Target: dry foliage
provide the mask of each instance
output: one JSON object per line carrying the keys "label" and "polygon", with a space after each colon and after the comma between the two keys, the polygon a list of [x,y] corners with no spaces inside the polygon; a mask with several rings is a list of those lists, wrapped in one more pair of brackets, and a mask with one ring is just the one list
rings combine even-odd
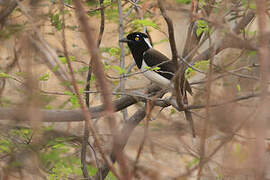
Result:
{"label": "dry foliage", "polygon": [[[1,0],[0,5],[0,127],[0,179],[120,179],[124,180],[139,179],[198,179],[232,179],[236,180],[257,179],[270,179],[268,128],[270,115],[269,86],[270,71],[269,38],[269,25],[270,19],[269,2],[264,0],[229,0],[225,1],[205,0],[89,0],[83,1],[73,0]],[[142,31],[148,34],[154,47],[170,57],[178,69],[173,81],[175,89],[164,89],[149,83],[135,67],[128,49],[117,40],[134,31]],[[180,84],[187,80],[191,84],[193,96],[186,94],[186,89],[180,89]]]}

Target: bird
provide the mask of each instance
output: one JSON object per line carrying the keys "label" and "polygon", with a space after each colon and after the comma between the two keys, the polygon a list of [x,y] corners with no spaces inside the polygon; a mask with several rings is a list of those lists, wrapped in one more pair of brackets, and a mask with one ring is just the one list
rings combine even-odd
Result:
{"label": "bird", "polygon": [[[138,68],[143,74],[147,78],[152,82],[153,82],[162,88],[167,87],[173,87],[173,83],[171,83],[175,74],[178,70],[173,61],[159,51],[154,49],[150,43],[148,35],[144,33],[140,32],[133,32],[129,34],[124,38],[120,39],[119,42],[123,43],[127,43],[136,64]],[[181,92],[185,99],[187,104],[186,90],[192,95],[192,90],[188,82],[182,74],[180,84],[180,88]],[[190,124],[193,137],[195,139],[195,131],[193,125],[193,120],[190,111],[184,110],[186,118]]]}
{"label": "bird", "polygon": [[[153,82],[162,88],[167,87],[173,87],[173,83],[171,82],[177,70],[177,68],[172,60],[171,60],[166,56],[152,47],[147,34],[140,32],[135,32],[128,34],[126,38],[121,38],[118,42],[127,43],[133,57],[138,68],[143,74],[146,78]],[[184,87],[191,95],[192,93],[191,87],[188,82],[182,78],[180,83],[182,94]]]}

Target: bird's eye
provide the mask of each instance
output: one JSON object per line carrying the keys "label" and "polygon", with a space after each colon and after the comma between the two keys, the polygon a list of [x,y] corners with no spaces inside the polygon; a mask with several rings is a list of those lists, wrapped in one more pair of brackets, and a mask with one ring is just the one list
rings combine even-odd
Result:
{"label": "bird's eye", "polygon": [[135,41],[139,41],[139,37],[135,37]]}

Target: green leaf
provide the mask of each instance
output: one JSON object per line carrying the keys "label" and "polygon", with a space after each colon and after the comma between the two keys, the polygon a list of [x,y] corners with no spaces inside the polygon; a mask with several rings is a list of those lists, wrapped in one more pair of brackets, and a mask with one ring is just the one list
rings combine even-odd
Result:
{"label": "green leaf", "polygon": [[42,81],[48,81],[50,77],[50,74],[48,73],[46,73],[40,77],[39,80]]}
{"label": "green leaf", "polygon": [[9,78],[10,77],[7,73],[1,72],[0,73],[0,78]]}
{"label": "green leaf", "polygon": [[43,107],[44,109],[51,110],[53,109],[53,106],[51,105],[47,105]]}
{"label": "green leaf", "polygon": [[112,47],[114,48],[110,48],[109,51],[110,55],[115,56],[120,54],[120,49],[118,48]]}
{"label": "green leaf", "polygon": [[151,71],[155,71],[156,69],[156,71],[160,70],[160,67],[154,67],[152,68],[147,66],[144,68]]}
{"label": "green leaf", "polygon": [[178,3],[185,4],[190,4],[191,2],[191,0],[174,0]]}
{"label": "green leaf", "polygon": [[111,67],[116,70],[119,75],[125,74],[126,72],[127,71],[119,66],[114,65],[112,66]]}
{"label": "green leaf", "polygon": [[104,5],[110,4],[111,2],[111,0],[105,0],[103,1]]}
{"label": "green leaf", "polygon": [[237,87],[237,91],[240,92],[241,92],[241,88],[240,84],[237,84],[236,87]]}
{"label": "green leaf", "polygon": [[8,140],[4,138],[0,138],[0,153],[7,153],[11,152],[11,149],[13,145],[12,142],[11,142]]}
{"label": "green leaf", "polygon": [[253,1],[253,3],[250,3],[249,6],[250,9],[254,9],[255,11],[256,7],[256,5]]}
{"label": "green leaf", "polygon": [[170,115],[172,115],[176,113],[176,110],[173,108],[171,108],[170,111]]}
{"label": "green leaf", "polygon": [[235,153],[239,154],[239,152],[240,154],[242,149],[241,144],[237,143],[236,143],[235,148]]}
{"label": "green leaf", "polygon": [[[67,61],[66,57],[62,56],[59,56],[58,58],[61,62],[62,64],[66,64],[67,62]],[[71,61],[75,61],[75,57],[73,56],[69,56],[69,60]]]}
{"label": "green leaf", "polygon": [[203,33],[203,29],[202,28],[198,28],[196,31],[196,35],[199,36]]}
{"label": "green leaf", "polygon": [[163,39],[157,42],[154,42],[153,45],[161,44],[161,43],[165,42],[169,42],[169,40],[170,39],[166,38],[164,39]]}
{"label": "green leaf", "polygon": [[104,47],[100,49],[102,50],[100,51],[104,52],[109,53],[110,56],[119,56],[121,51],[119,47]]}
{"label": "green leaf", "polygon": [[88,66],[85,66],[78,69],[78,71],[79,73],[88,72],[89,68]]}
{"label": "green leaf", "polygon": [[199,7],[202,8],[204,6],[206,6],[207,2],[204,0],[199,0]]}
{"label": "green leaf", "polygon": [[15,35],[22,31],[24,28],[25,24],[14,24],[10,23],[12,24],[5,24],[5,27],[3,28],[1,28],[0,33],[0,40],[1,38],[5,39],[9,39],[12,35]]}
{"label": "green leaf", "polygon": [[62,64],[66,64],[67,63],[67,59],[63,56],[59,56],[58,58],[61,62]]}
{"label": "green leaf", "polygon": [[158,25],[152,21],[150,20],[145,19],[143,20],[135,19],[137,20],[132,21],[131,23],[135,26],[141,26],[141,27],[145,26],[152,27],[156,29],[158,29]]}
{"label": "green leaf", "polygon": [[209,32],[209,27],[207,22],[203,20],[197,20],[196,22],[197,26],[196,35],[199,36],[204,32]]}
{"label": "green leaf", "polygon": [[62,28],[62,24],[63,24],[60,18],[60,13],[55,13],[57,14],[52,14],[50,15],[50,19],[52,26],[54,26],[59,32]]}
{"label": "green leaf", "polygon": [[52,72],[57,72],[59,68],[59,65],[55,65],[57,66],[53,67]]}
{"label": "green leaf", "polygon": [[69,101],[72,105],[72,108],[76,108],[80,107],[79,101],[76,95],[71,92],[67,91],[66,91],[63,93],[69,96],[70,96]]}
{"label": "green leaf", "polygon": [[[202,60],[197,62],[192,66],[195,68],[203,71],[207,71],[209,67],[209,60]],[[196,75],[196,71],[190,67],[188,67],[185,72],[186,78],[188,78],[188,79],[193,76]]]}
{"label": "green leaf", "polygon": [[42,129],[44,131],[52,131],[54,129],[54,125],[49,125],[47,126],[43,126]]}
{"label": "green leaf", "polygon": [[194,67],[198,69],[203,71],[207,71],[209,68],[209,60],[203,60],[196,62],[194,65]]}
{"label": "green leaf", "polygon": [[64,3],[70,5],[72,4],[72,0],[64,0]]}
{"label": "green leaf", "polygon": [[249,51],[248,54],[249,56],[254,57],[257,53],[257,51]]}
{"label": "green leaf", "polygon": [[198,164],[199,160],[199,158],[195,157],[195,159],[194,157],[192,161],[188,162],[186,166],[188,167],[186,168],[190,168],[195,165]]}

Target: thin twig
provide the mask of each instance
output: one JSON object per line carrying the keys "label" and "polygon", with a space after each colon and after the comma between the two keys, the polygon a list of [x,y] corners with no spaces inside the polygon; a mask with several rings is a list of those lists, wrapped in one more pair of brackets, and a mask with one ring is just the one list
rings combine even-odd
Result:
{"label": "thin twig", "polygon": [[[204,164],[202,162],[204,161],[205,155],[205,149],[206,139],[207,133],[209,129],[210,109],[210,102],[211,90],[212,80],[213,62],[215,49],[212,49],[212,54],[210,59],[209,66],[208,76],[206,88],[207,89],[206,96],[206,117],[207,118],[203,119],[203,129],[202,136],[200,142],[200,159],[198,173],[197,180],[200,180],[202,175],[202,172]],[[209,38],[209,47],[213,46],[212,45],[212,40],[210,36],[210,34],[208,34]]]}
{"label": "thin twig", "polygon": [[[146,114],[144,108],[140,108],[142,109],[137,110],[137,112],[136,112],[125,122],[121,132],[121,136],[119,136],[119,146],[117,146],[117,151],[122,151],[126,144],[131,134],[134,129],[144,118]],[[103,165],[105,166],[101,167],[102,173],[102,177],[106,177],[109,172],[109,168],[107,165]],[[112,162],[115,162],[116,160],[115,152],[114,154],[112,151],[111,156]],[[99,180],[99,176],[97,176],[96,175],[95,180]]]}
{"label": "thin twig", "polygon": [[69,68],[72,81],[72,84],[74,88],[76,95],[79,100],[80,105],[85,117],[85,124],[84,124],[86,128],[84,130],[84,135],[82,145],[81,156],[82,170],[84,178],[88,179],[86,180],[91,180],[91,179],[88,173],[86,162],[86,148],[89,136],[88,124],[91,119],[90,113],[87,111],[87,107],[85,106],[83,102],[83,98],[81,97],[77,83],[74,75],[74,71],[72,67],[71,62],[69,58],[66,42],[65,29],[65,20],[64,7],[64,3],[65,2],[61,1],[62,23],[62,35],[63,41],[62,43],[64,51],[65,58],[67,59],[68,68]]}
{"label": "thin twig", "polygon": [[[122,8],[121,4],[121,0],[117,0],[118,9],[119,29],[119,39],[122,39],[124,36],[124,24]],[[123,69],[125,69],[125,57],[124,44],[119,42],[119,46],[121,51],[120,58],[120,67]],[[120,80],[120,91],[125,91],[125,83],[126,79],[123,76],[125,75],[121,75]],[[126,121],[128,118],[128,114],[127,109],[124,109],[122,112],[124,121]]]}
{"label": "thin twig", "polygon": [[148,136],[149,122],[151,119],[151,113],[153,109],[153,103],[149,101],[147,101],[146,104],[146,115],[144,129],[144,133],[143,138],[140,144],[136,157],[134,164],[134,169],[133,167],[132,175],[136,176],[136,172],[138,167],[137,166],[137,165],[139,161],[140,156],[143,150],[143,148],[145,144],[145,142]]}
{"label": "thin twig", "polygon": [[[85,102],[87,107],[89,108],[90,104],[90,92],[89,94],[90,89],[90,85],[92,73],[92,67],[93,69],[92,62],[92,56],[88,64],[88,71],[86,83],[85,90]],[[104,5],[103,0],[99,0],[100,4],[100,9],[101,19],[99,33],[97,43],[97,47],[99,47],[100,46],[104,31],[105,25],[105,24]],[[82,146],[82,155],[86,156],[86,143],[88,142],[90,146],[90,144],[88,140],[89,138],[89,133],[88,124],[89,123],[85,122],[84,129],[84,136]],[[85,163],[82,169],[87,170],[86,165]],[[96,158],[97,166],[98,166],[99,163],[97,161],[98,161]],[[95,155],[95,151],[93,148],[94,153]],[[100,169],[99,168],[99,167],[96,168]],[[99,173],[101,173],[100,170]],[[85,172],[84,174],[86,174]]]}
{"label": "thin twig", "polygon": [[[79,0],[75,0],[74,3],[76,10],[77,16],[85,35],[86,41],[86,45],[90,54],[91,54],[92,60],[92,64],[94,68],[93,71],[96,77],[102,93],[101,92],[103,99],[103,103],[104,103],[107,116],[106,117],[108,121],[111,131],[113,135],[113,149],[115,149],[116,141],[117,128],[115,128],[115,118],[113,112],[114,112],[114,108],[112,102],[110,92],[109,94],[110,90],[106,81],[104,73],[103,66],[100,61],[99,52],[98,47],[97,47],[93,37],[93,33],[88,33],[91,32],[92,28],[88,22],[86,17],[84,13],[84,9],[80,1]],[[94,135],[98,147],[100,152],[101,152],[102,158],[103,158],[110,169],[115,176],[116,177],[121,180],[123,178],[119,176],[119,175],[109,159],[108,159],[103,150],[101,147],[101,144],[98,138]],[[92,124],[90,123],[89,122],[90,128],[93,134],[96,134],[96,131]]]}

